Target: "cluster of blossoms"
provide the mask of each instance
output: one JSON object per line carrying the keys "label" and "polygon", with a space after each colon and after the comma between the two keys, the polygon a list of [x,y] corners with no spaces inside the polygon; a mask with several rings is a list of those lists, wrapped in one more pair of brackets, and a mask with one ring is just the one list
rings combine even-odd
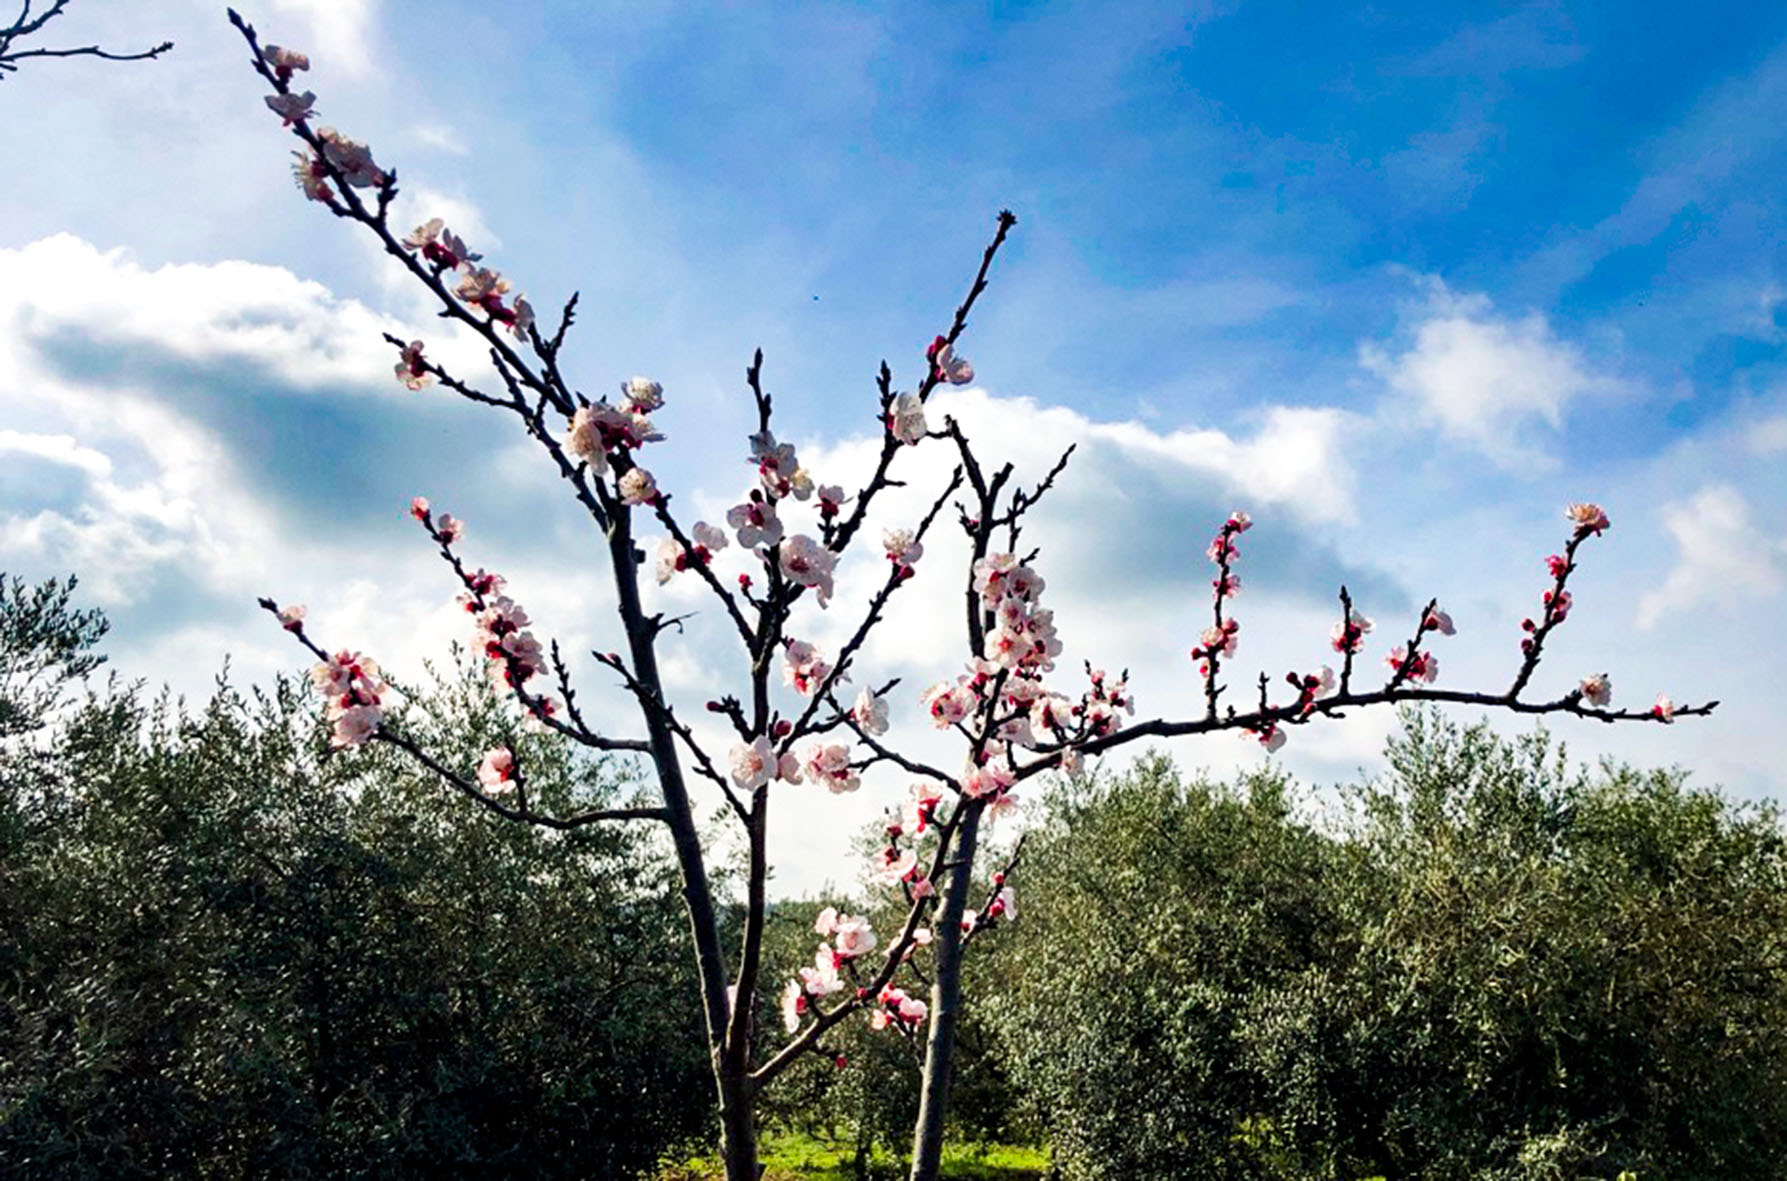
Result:
{"label": "cluster of blossoms", "polygon": [[[1569,556],[1553,554],[1547,557],[1547,568],[1557,586],[1544,592],[1542,599],[1542,625],[1529,617],[1522,620],[1521,629],[1527,634],[1521,643],[1522,653],[1531,653],[1534,643],[1534,635],[1541,626],[1553,626],[1564,621],[1573,606],[1573,600],[1569,591],[1561,588],[1561,583],[1573,568]],[[1565,509],[1565,516],[1574,526],[1572,545],[1590,536],[1599,536],[1610,527],[1610,520],[1602,508],[1592,503],[1572,503]],[[1585,699],[1594,700],[1585,693]]]}
{"label": "cluster of blossoms", "polygon": [[[928,429],[923,398],[919,393],[907,392],[893,395],[888,401],[886,412],[886,428],[893,438],[906,445],[915,445],[927,437]],[[956,356],[952,346],[944,336],[937,336],[927,350],[927,357],[931,364],[934,380],[962,386],[974,380],[974,369],[967,360]]]}
{"label": "cluster of blossoms", "polygon": [[358,747],[370,740],[377,731],[382,720],[382,696],[388,688],[375,661],[356,653],[342,651],[313,666],[310,673],[313,686],[326,703],[326,716],[335,726],[331,744],[337,749]]}
{"label": "cluster of blossoms", "polygon": [[[390,175],[376,166],[366,145],[351,139],[331,127],[322,127],[314,137],[321,145],[320,150],[302,150],[294,152],[293,176],[308,198],[336,208],[335,197],[329,186],[332,176],[353,188],[376,188],[390,183]],[[307,91],[302,93],[278,93],[265,97],[266,104],[288,128],[305,123],[314,112],[315,94]],[[267,45],[262,52],[263,59],[281,84],[289,83],[295,72],[309,70],[310,62],[306,55],[278,45]]]}
{"label": "cluster of blossoms", "polygon": [[[1076,701],[1047,688],[1041,678],[1053,670],[1062,646],[1054,627],[1052,612],[1038,604],[1045,580],[1034,569],[1010,554],[992,554],[974,563],[972,586],[994,627],[986,636],[986,656],[970,663],[962,676],[928,687],[921,700],[937,729],[963,726],[984,712],[991,724],[991,736],[999,743],[1029,749],[1047,748],[1060,751],[1060,769],[1075,774],[1082,764],[1076,744],[1113,733],[1121,727],[1121,713],[1134,712],[1125,677],[1113,679],[1087,665],[1091,688]],[[1017,778],[1006,756],[985,751],[968,766],[961,783],[964,796],[986,801],[990,815],[997,816],[1013,804],[1009,793]]]}
{"label": "cluster of blossoms", "polygon": [[1020,562],[1014,554],[992,554],[974,563],[972,588],[980,595],[982,606],[992,613],[996,627],[986,639],[986,658],[1014,675],[1034,678],[1052,670],[1062,647],[1056,634],[1052,611],[1037,604],[1046,582],[1033,568]]}
{"label": "cluster of blossoms", "polygon": [[866,917],[841,914],[834,908],[828,906],[816,918],[814,931],[829,940],[820,944],[815,954],[813,966],[800,968],[799,979],[789,981],[782,998],[782,1010],[787,1029],[791,1032],[798,1028],[800,1018],[809,1011],[810,999],[819,999],[842,991],[846,986],[841,973],[849,962],[874,950],[879,943]]}
{"label": "cluster of blossoms", "polygon": [[1231,514],[1207,547],[1206,556],[1218,569],[1216,578],[1212,582],[1216,619],[1201,632],[1198,645],[1191,649],[1190,656],[1197,661],[1200,676],[1210,678],[1219,659],[1233,656],[1237,650],[1239,623],[1235,618],[1222,616],[1222,600],[1235,597],[1241,589],[1240,579],[1228,567],[1241,556],[1234,539],[1252,527],[1251,519],[1247,513],[1237,510]]}
{"label": "cluster of blossoms", "polygon": [[[588,465],[591,472],[598,477],[607,475],[612,468],[620,471],[616,486],[622,502],[632,505],[654,504],[660,498],[653,475],[634,460],[633,452],[647,444],[660,441],[665,437],[656,429],[649,415],[664,405],[661,384],[638,376],[621,383],[621,399],[612,403],[606,400],[580,406],[571,417],[566,443],[567,450]],[[707,544],[710,551],[720,547],[697,540],[699,544]]]}
{"label": "cluster of blossoms", "polygon": [[[801,761],[791,752],[778,755],[770,736],[759,736],[751,742],[733,745],[729,758],[731,780],[742,790],[751,791],[777,779],[791,783],[800,783],[802,779]],[[786,722],[777,726],[778,731],[785,732]]]}
{"label": "cluster of blossoms", "polygon": [[[474,645],[487,659],[487,671],[498,689],[520,690],[533,677],[547,671],[544,649],[528,628],[531,621],[525,610],[502,591],[506,581],[499,575],[481,570],[464,576],[467,588],[458,598],[459,604],[475,618]],[[409,511],[444,549],[452,545],[464,537],[464,523],[445,513],[435,516],[427,498],[413,497]],[[550,698],[540,697],[530,707],[535,713],[550,716],[556,709]]]}
{"label": "cluster of blossoms", "polygon": [[903,989],[890,985],[882,988],[877,998],[877,1007],[870,1015],[871,1028],[878,1031],[894,1025],[904,1031],[912,1031],[925,1021],[928,1014],[927,1003],[909,996]]}

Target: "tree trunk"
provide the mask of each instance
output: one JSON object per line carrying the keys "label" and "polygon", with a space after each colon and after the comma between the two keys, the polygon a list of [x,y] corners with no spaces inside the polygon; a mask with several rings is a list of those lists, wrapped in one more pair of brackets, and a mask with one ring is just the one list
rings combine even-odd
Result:
{"label": "tree trunk", "polygon": [[725,959],[720,945],[718,922],[695,815],[681,771],[674,732],[661,711],[665,704],[655,653],[655,625],[645,618],[638,593],[637,568],[643,557],[632,545],[629,516],[623,510],[612,522],[608,537],[620,613],[627,639],[653,759],[682,880],[682,888],[697,964],[722,1127],[722,1151],[728,1181],[759,1181],[751,1091],[746,1075],[748,1044],[735,1054],[727,1052],[732,1007],[728,1000]]}
{"label": "tree trunk", "polygon": [[722,1083],[721,1115],[722,1120],[723,1152],[726,1181],[759,1181],[763,1168],[757,1163],[757,1147],[752,1107],[743,1082],[738,1080],[727,1080]]}
{"label": "tree trunk", "polygon": [[962,918],[972,881],[972,871],[977,848],[978,824],[984,805],[967,802],[936,920],[936,974],[932,990],[930,1022],[918,1120],[915,1129],[910,1181],[935,1181],[939,1173],[953,1049],[960,1006],[960,970],[962,958]]}

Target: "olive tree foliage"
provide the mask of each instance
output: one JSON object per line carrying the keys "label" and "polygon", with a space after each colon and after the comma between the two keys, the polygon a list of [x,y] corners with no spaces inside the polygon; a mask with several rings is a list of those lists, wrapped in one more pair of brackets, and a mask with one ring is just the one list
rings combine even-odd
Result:
{"label": "olive tree foliage", "polygon": [[76,684],[94,672],[106,659],[92,650],[108,631],[108,623],[97,609],[75,609],[70,606],[77,579],[52,579],[29,588],[21,577],[0,572],[0,743],[40,730]]}
{"label": "olive tree foliage", "polygon": [[[107,50],[97,45],[49,48],[31,43],[57,18],[65,14],[69,0],[52,0],[45,6],[38,0],[21,0],[20,11],[8,24],[0,24],[0,81],[19,69],[21,62],[34,59],[89,57],[113,61],[151,60],[173,49],[173,42],[164,42],[146,50],[123,53]],[[34,2],[39,5],[34,12]]]}
{"label": "olive tree foliage", "polygon": [[1778,813],[1689,787],[1680,771],[1576,770],[1544,733],[1510,740],[1415,713],[1389,747],[1390,773],[1345,794],[1345,809],[1294,808],[1282,782],[1261,775],[1229,788],[1181,779],[1165,762],[1143,762],[1129,775],[1058,792],[1046,827],[1031,838],[1026,919],[992,958],[1014,962],[1003,1003],[993,1008],[1010,1072],[1045,1125],[1063,1177],[1457,1178],[1780,1177],[1787,1169],[1787,845]]}
{"label": "olive tree foliage", "polygon": [[[1373,627],[1342,587],[1330,642],[1338,664],[1229,684],[1240,626],[1231,601],[1240,589],[1237,538],[1253,526],[1247,512],[1231,513],[1211,542],[1210,622],[1192,651],[1203,701],[1185,717],[1139,717],[1126,675],[1056,667],[1064,648],[1025,529],[1068,465],[1072,446],[1048,470],[1023,476],[940,409],[939,391],[975,380],[958,347],[1016,218],[1004,210],[951,319],[913,358],[905,391],[883,361],[860,404],[880,443],[858,470],[814,473],[802,466],[767,385],[761,351],[744,371],[738,452],[756,469],[721,524],[697,520],[648,467],[666,400],[662,384],[640,375],[593,401],[560,366],[579,300],[573,292],[550,320],[438,216],[408,230],[390,220],[399,185],[366,144],[317,119],[316,95],[296,82],[313,64],[303,51],[266,42],[232,10],[269,108],[296,142],[293,176],[306,199],[370,237],[425,292],[448,327],[487,348],[488,372],[443,367],[425,341],[390,337],[396,379],[415,391],[432,385],[514,420],[587,518],[615,595],[616,646],[590,653],[620,710],[581,711],[570,658],[539,636],[500,576],[472,566],[464,523],[417,497],[411,508],[474,619],[478,646],[521,719],[590,749],[649,758],[655,790],[626,806],[557,811],[529,792],[527,759],[508,742],[492,743],[480,760],[435,748],[385,713],[379,667],[293,603],[261,602],[310,654],[342,748],[397,748],[494,816],[561,831],[614,823],[660,828],[674,847],[700,990],[728,1181],[757,1181],[757,1110],[781,1075],[825,1050],[846,1020],[924,1047],[910,1174],[917,1181],[938,1176],[957,1039],[965,1020],[963,950],[1012,908],[982,846],[982,829],[1011,808],[1022,783],[1138,741],[1240,732],[1276,751],[1292,728],[1369,706],[1422,700],[1617,722],[1665,723],[1710,712],[1715,704],[1612,708],[1610,679],[1592,675],[1557,696],[1539,696],[1533,681],[1548,638],[1570,613],[1579,548],[1611,527],[1599,505],[1571,504],[1566,544],[1547,561],[1548,577],[1503,689],[1438,688],[1434,639],[1455,632],[1451,617],[1430,599],[1379,670],[1357,660]],[[862,915],[820,913],[821,958],[780,965],[766,960],[769,822],[791,792],[857,791],[866,776],[909,786],[903,822],[890,826],[877,864],[894,908],[879,931]],[[963,609],[950,623],[963,645],[921,697],[868,669],[890,598],[937,567],[934,527],[967,541],[948,577]],[[660,656],[689,638],[642,593],[642,571],[691,583],[727,638],[697,657],[713,679],[714,733],[690,720],[661,675]],[[715,850],[696,817],[712,803],[746,851],[738,929],[725,932],[712,878]],[[837,563],[859,559],[886,572],[868,596],[835,607],[846,619],[836,653],[809,642],[818,612],[832,606]],[[887,492],[911,479],[910,450],[944,454],[955,471],[922,490],[908,520],[882,522]],[[950,733],[959,753],[939,763],[890,726],[896,705]],[[782,991],[785,1030],[756,1020],[764,996]]]}
{"label": "olive tree foliage", "polygon": [[1125,775],[1063,784],[1051,796],[1047,821],[1028,838],[1024,914],[995,954],[1005,968],[1005,995],[991,1009],[1010,1073],[1046,1132],[1059,1171],[1067,1178],[1260,1177],[1267,1161],[1242,1132],[1269,1110],[1261,1098],[1262,1081],[1248,1065],[1244,1033],[1257,998],[1293,984],[1314,964],[1328,961],[1338,929],[1328,891],[1329,841],[1294,818],[1289,786],[1274,774],[1258,773],[1232,789],[1182,779],[1166,758],[1150,755]]}
{"label": "olive tree foliage", "polygon": [[[319,710],[283,680],[248,697],[225,685],[196,713],[133,687],[90,696],[28,765],[8,758],[0,776],[11,838],[0,850],[0,1173],[10,1177],[628,1176],[651,1168],[663,1151],[710,1134],[698,1016],[664,851],[628,829],[554,835],[441,806],[439,785],[400,757],[332,758]],[[486,682],[469,674],[413,694],[405,724],[451,748],[486,738],[496,713]],[[628,791],[615,766],[573,758],[557,741],[538,735],[527,748],[540,796],[566,808],[615,799]]]}

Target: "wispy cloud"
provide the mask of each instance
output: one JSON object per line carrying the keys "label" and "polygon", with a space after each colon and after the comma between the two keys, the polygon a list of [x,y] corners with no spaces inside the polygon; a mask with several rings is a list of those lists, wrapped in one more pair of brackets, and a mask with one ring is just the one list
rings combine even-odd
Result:
{"label": "wispy cloud", "polygon": [[1505,467],[1520,468],[1553,463],[1542,437],[1562,431],[1567,410],[1584,396],[1615,394],[1621,387],[1616,380],[1595,374],[1580,350],[1557,336],[1544,316],[1534,311],[1517,318],[1498,315],[1487,295],[1453,293],[1440,279],[1425,279],[1427,298],[1406,341],[1391,348],[1369,342],[1361,346],[1361,363],[1385,382],[1390,391],[1451,439],[1473,447]]}
{"label": "wispy cloud", "polygon": [[1750,505],[1734,487],[1717,483],[1705,485],[1687,500],[1668,503],[1662,510],[1663,523],[1678,547],[1677,563],[1663,584],[1646,593],[1639,602],[1637,620],[1640,629],[1651,630],[1660,622],[1696,608],[1711,606],[1728,611],[1779,594],[1787,584],[1783,558],[1787,553],[1787,542],[1767,536],[1751,519]]}

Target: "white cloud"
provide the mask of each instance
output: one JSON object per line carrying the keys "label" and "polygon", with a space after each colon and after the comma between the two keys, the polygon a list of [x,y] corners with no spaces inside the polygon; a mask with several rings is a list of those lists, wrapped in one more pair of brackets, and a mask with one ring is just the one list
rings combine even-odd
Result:
{"label": "white cloud", "polygon": [[420,142],[452,155],[465,157],[471,151],[458,132],[450,126],[443,124],[418,125],[414,130],[414,135]]}
{"label": "white cloud", "polygon": [[102,453],[82,446],[70,435],[51,435],[29,434],[8,429],[0,430],[0,451],[32,456],[79,469],[97,477],[109,476],[112,470],[111,459]]}
{"label": "white cloud", "polygon": [[1724,484],[1706,484],[1687,502],[1671,502],[1662,509],[1663,522],[1679,549],[1677,564],[1663,583],[1640,599],[1637,618],[1639,628],[1651,630],[1664,616],[1709,603],[1729,610],[1742,603],[1777,596],[1787,584],[1781,565],[1782,542],[1770,539],[1752,523],[1748,504],[1737,490]]}
{"label": "white cloud", "polygon": [[1360,362],[1451,439],[1470,445],[1505,467],[1529,467],[1550,462],[1534,436],[1535,426],[1557,433],[1563,426],[1566,411],[1579,397],[1617,392],[1620,383],[1592,374],[1579,349],[1557,337],[1544,317],[1536,312],[1517,319],[1497,315],[1485,295],[1455,295],[1436,279],[1428,281],[1428,299],[1411,341],[1399,353],[1371,343],[1361,345]]}
{"label": "white cloud", "polygon": [[1759,422],[1745,432],[1744,443],[1753,454],[1760,456],[1770,456],[1787,452],[1787,415],[1781,415]]}

